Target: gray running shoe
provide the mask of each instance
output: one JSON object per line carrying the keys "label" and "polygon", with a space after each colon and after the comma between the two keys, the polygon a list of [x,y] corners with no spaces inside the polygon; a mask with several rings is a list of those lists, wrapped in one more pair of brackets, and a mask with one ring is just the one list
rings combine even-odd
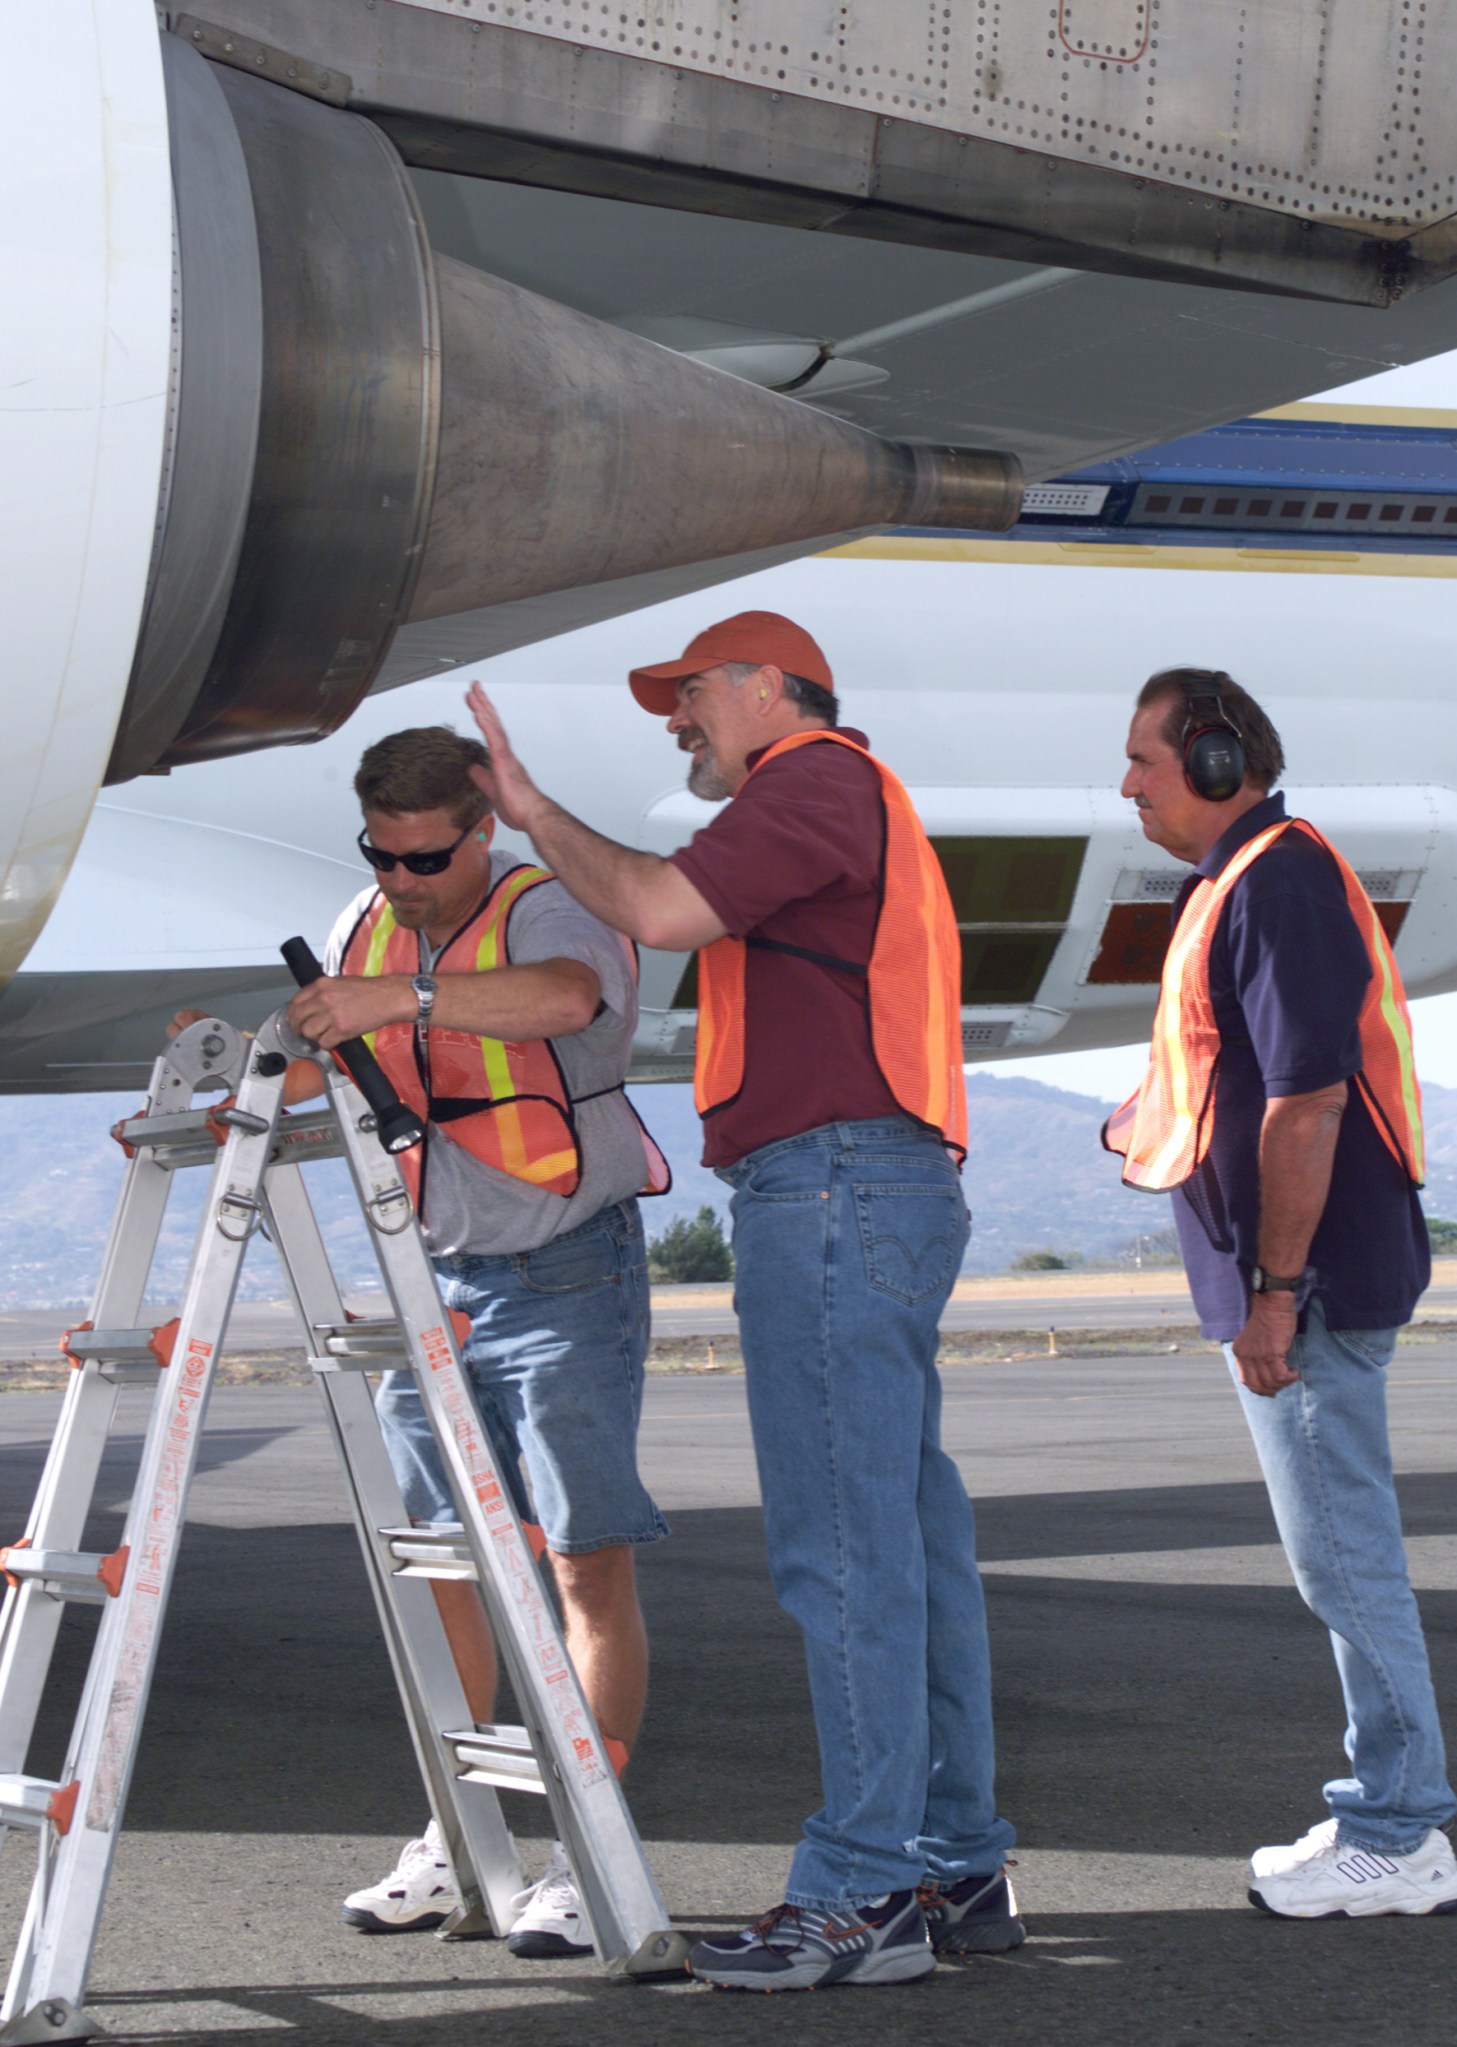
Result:
{"label": "gray running shoe", "polygon": [[807,1990],[842,1983],[857,1985],[902,1983],[931,1974],[935,1964],[917,1892],[893,1892],[860,1908],[844,1907],[833,1912],[782,1904],[739,1933],[702,1939],[692,1950],[688,1965],[693,1976],[718,1988],[756,1991]]}
{"label": "gray running shoe", "polygon": [[1027,1938],[1006,1865],[991,1875],[975,1875],[945,1888],[933,1883],[923,1884],[919,1893],[933,1950],[939,1956],[1006,1953],[1021,1946]]}

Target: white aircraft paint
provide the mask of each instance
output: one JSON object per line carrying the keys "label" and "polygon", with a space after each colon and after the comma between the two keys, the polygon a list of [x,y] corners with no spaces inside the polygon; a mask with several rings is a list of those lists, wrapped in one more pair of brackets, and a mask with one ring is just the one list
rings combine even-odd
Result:
{"label": "white aircraft paint", "polygon": [[[23,959],[55,900],[89,817],[121,708],[145,596],[161,468],[172,335],[172,207],[165,104],[154,11],[135,0],[46,0],[46,5],[9,8],[0,34],[0,275],[5,279],[0,336],[0,611],[4,612],[7,672],[5,741],[0,753],[0,977]],[[65,79],[65,119],[44,83]]]}
{"label": "white aircraft paint", "polygon": [[[359,751],[386,730],[441,720],[469,729],[461,698],[474,672],[493,694],[524,758],[551,793],[610,835],[663,852],[686,840],[710,812],[683,791],[683,756],[626,691],[629,665],[674,655],[704,623],[742,607],[784,610],[817,634],[835,667],[845,713],[911,787],[931,831],[949,836],[1086,836],[1089,844],[1067,926],[1035,1003],[966,1011],[970,1051],[995,1056],[985,1026],[1012,1051],[1127,1043],[1146,1033],[1152,990],[1087,984],[1109,904],[1139,875],[1178,868],[1148,843],[1118,791],[1131,697],[1151,670],[1178,662],[1228,667],[1266,704],[1286,740],[1292,805],[1331,834],[1361,872],[1396,874],[1412,902],[1396,951],[1413,994],[1457,987],[1457,741],[1448,670],[1457,577],[1347,572],[1302,558],[1272,564],[1206,549],[1195,567],[1130,566],[1115,549],[1080,570],[1048,564],[1048,550],[967,543],[962,558],[894,559],[887,540],[784,567],[369,700],[342,733],[319,745],[184,769],[104,794],[56,913],[19,978],[136,972],[162,975],[183,1000],[188,971],[228,966],[274,970],[278,940],[299,928],[316,943],[366,874],[352,846],[359,823],[350,785]],[[661,1075],[687,1073],[694,1015],[670,1008],[683,959],[645,954],[640,1066]]]}

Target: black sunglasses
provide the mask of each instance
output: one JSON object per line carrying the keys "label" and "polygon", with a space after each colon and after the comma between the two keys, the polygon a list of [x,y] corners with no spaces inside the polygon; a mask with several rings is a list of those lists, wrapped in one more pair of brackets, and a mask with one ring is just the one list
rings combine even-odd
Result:
{"label": "black sunglasses", "polygon": [[381,850],[368,842],[362,828],[357,841],[360,852],[377,872],[389,873],[400,863],[409,873],[422,877],[438,875],[447,868],[454,854],[475,829],[474,825],[466,827],[449,847],[437,850],[407,853],[398,855]]}

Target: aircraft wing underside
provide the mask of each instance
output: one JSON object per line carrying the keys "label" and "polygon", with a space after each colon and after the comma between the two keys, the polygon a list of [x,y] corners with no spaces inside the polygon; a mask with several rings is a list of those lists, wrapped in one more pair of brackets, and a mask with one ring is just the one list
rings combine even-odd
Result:
{"label": "aircraft wing underside", "polygon": [[[987,605],[1007,646],[1036,566],[1068,565],[1141,548],[1206,590],[1214,554],[1286,547],[1356,560],[1441,558],[1446,500],[1416,477],[1271,458],[1290,491],[1260,512],[1259,458],[1227,441],[1200,470],[1201,435],[1449,345],[1457,285],[1452,0],[1433,0],[1412,43],[1401,6],[1249,8],[1214,0],[1113,0],[1034,10],[826,9],[808,0],[691,0],[639,17],[519,0],[507,20],[476,0],[218,0],[206,16],[130,0],[58,0],[7,16],[0,62],[0,180],[13,320],[6,346],[5,648],[14,691],[0,805],[0,979],[27,964],[0,1011],[0,1041],[21,1084],[76,1085],[52,1035],[71,972],[72,921],[40,937],[82,842],[128,880],[130,917],[107,927],[108,971],[144,977],[94,1014],[154,1026],[177,972],[262,970],[265,951],[230,895],[210,948],[155,873],[157,817],[244,835],[209,847],[222,864],[247,856],[248,814],[273,787],[307,796],[404,697],[370,698],[514,653],[509,677],[600,682],[645,607],[664,628],[700,617],[694,594],[750,574],[768,592],[840,591],[824,630],[870,644],[882,562],[937,579],[938,632],[890,656],[967,723],[945,737],[937,773],[979,790]],[[1056,981],[1077,951],[1074,913],[1058,933],[1020,933],[1045,967],[994,1020],[1012,1046],[1116,1004]],[[279,833],[310,903],[333,890],[340,817],[321,839],[291,819]],[[1055,579],[1032,600],[1078,648],[1096,626]],[[630,773],[608,810],[637,836],[652,805]],[[681,1019],[643,1045],[669,1064],[685,1056]],[[650,992],[661,1018],[678,1018],[676,966]],[[1170,621],[1145,575],[1121,600]],[[565,697],[532,723],[554,746]],[[1017,690],[1058,694],[1035,666]],[[856,563],[856,589],[817,564]],[[1396,608],[1419,611],[1413,573]]]}

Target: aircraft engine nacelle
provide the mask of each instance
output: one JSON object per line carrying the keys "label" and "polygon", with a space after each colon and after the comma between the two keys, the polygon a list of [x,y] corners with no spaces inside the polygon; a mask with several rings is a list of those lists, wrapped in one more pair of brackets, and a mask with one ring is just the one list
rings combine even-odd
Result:
{"label": "aircraft engine nacelle", "polygon": [[[590,584],[893,524],[1004,528],[1016,519],[1022,483],[1013,457],[892,443],[431,252],[406,168],[381,130],[364,118],[204,59],[135,0],[59,0],[8,29],[0,123],[0,193],[32,225],[11,271],[20,278],[8,389],[23,397],[0,428],[26,482],[13,496],[4,633],[27,696],[25,725],[1,773],[0,979],[15,969],[42,925],[102,782],[332,733],[370,690],[398,626]],[[68,55],[80,40],[95,50],[89,108],[71,109],[62,138],[28,104],[26,80],[76,73]]]}

